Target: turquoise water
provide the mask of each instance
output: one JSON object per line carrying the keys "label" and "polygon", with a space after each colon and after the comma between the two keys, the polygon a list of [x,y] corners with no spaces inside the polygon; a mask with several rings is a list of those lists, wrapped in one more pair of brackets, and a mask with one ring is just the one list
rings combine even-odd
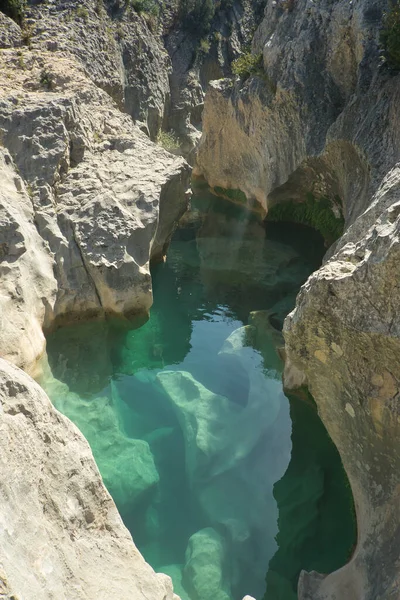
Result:
{"label": "turquoise water", "polygon": [[72,419],[88,439],[105,482],[140,551],[155,570],[170,574],[181,600],[240,600],[247,594],[268,600],[294,600],[300,568],[330,571],[345,563],[355,536],[349,491],[337,452],[328,437],[311,402],[284,396],[281,381],[282,364],[277,349],[283,344],[280,331],[285,314],[292,308],[296,293],[308,274],[317,268],[324,250],[321,239],[309,229],[270,223],[266,229],[256,216],[219,199],[197,198],[193,215],[175,235],[166,262],[153,268],[154,303],[149,320],[139,328],[122,321],[93,322],[60,329],[48,337],[49,370],[41,383],[58,409]]}

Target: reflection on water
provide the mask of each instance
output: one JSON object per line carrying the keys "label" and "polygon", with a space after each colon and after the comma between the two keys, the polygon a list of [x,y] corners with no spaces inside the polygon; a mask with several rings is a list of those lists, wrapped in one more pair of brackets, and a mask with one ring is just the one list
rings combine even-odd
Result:
{"label": "reflection on water", "polygon": [[153,269],[154,303],[148,323],[135,330],[122,322],[88,323],[59,330],[48,338],[49,369],[42,383],[57,408],[72,419],[88,439],[105,482],[137,544],[147,561],[157,570],[170,574],[181,600],[240,600],[247,593],[261,600],[267,587],[267,600],[292,600],[300,568],[334,569],[344,562],[353,537],[349,495],[339,459],[313,408],[299,400],[288,401],[281,389],[281,362],[276,348],[282,343],[280,330],[284,316],[292,308],[298,287],[317,266],[323,251],[322,242],[312,232],[296,227],[270,224],[267,234],[256,216],[220,200],[216,202],[204,197],[197,199],[198,217],[176,233],[166,262]]}

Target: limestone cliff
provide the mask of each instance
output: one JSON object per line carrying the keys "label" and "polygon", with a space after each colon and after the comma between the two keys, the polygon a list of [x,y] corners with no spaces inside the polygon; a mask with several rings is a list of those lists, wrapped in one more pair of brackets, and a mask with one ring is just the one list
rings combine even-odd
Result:
{"label": "limestone cliff", "polygon": [[[2,279],[10,291],[2,295],[2,319],[1,354],[26,368],[42,352],[44,339],[40,328],[48,328],[56,319],[113,312],[119,314],[147,311],[152,301],[149,260],[162,257],[177,220],[186,208],[185,192],[190,171],[183,160],[173,156],[153,144],[100,86],[104,87],[94,55],[88,68],[89,53],[81,49],[85,61],[74,55],[69,46],[75,35],[69,21],[64,26],[61,15],[54,15],[53,22],[47,18],[53,5],[40,13],[42,19],[34,22],[31,46],[3,49],[0,54],[1,71],[0,116],[2,175],[8,186],[1,189],[4,211],[8,214],[1,224],[3,242],[1,256]],[[84,42],[91,46],[103,39],[96,29],[91,36],[90,26]],[[15,23],[3,16],[3,29],[15,32]],[[52,38],[44,48],[41,38],[43,31]],[[15,301],[15,283],[17,278],[21,280]],[[97,58],[99,68],[104,64]]]}
{"label": "limestone cliff", "polygon": [[209,15],[195,20],[192,15],[184,15],[178,7],[190,4],[183,1],[174,5],[170,14],[163,24],[164,43],[171,60],[170,89],[170,103],[167,113],[166,126],[173,131],[179,143],[179,152],[192,163],[201,134],[205,92],[210,81],[215,79],[232,75],[231,65],[233,60],[239,56],[242,50],[250,45],[252,36],[261,17],[264,4],[263,0],[225,0],[215,3],[209,3],[198,0],[191,3],[198,6],[209,6]]}
{"label": "limestone cliff", "polygon": [[400,146],[398,117],[400,77],[383,61],[379,45],[379,33],[386,2],[375,0],[332,0],[280,2],[269,0],[254,39],[254,51],[263,53],[263,72],[246,80],[212,82],[205,100],[204,129],[197,160],[196,172],[204,176],[211,185],[242,190],[249,201],[258,201],[266,211],[281,202],[302,202],[307,193],[330,200],[332,210],[343,212],[346,233],[328,252],[323,267],[308,280],[298,296],[296,309],[287,317],[284,329],[287,357],[284,380],[288,389],[307,384],[316,400],[320,415],[339,450],[353,490],[357,514],[358,542],[349,564],[330,576],[302,573],[298,596],[303,600],[383,600],[400,596],[399,545],[400,541],[398,411],[400,385],[398,332],[400,316],[397,288],[400,275],[399,266],[399,170]]}

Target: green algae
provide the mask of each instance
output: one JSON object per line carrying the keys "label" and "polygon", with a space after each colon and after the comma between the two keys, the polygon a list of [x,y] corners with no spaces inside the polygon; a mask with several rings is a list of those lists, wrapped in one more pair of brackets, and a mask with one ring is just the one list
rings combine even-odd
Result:
{"label": "green algae", "polygon": [[[289,200],[276,204],[269,209],[267,217],[267,221],[287,221],[307,225],[319,231],[329,245],[338,239],[343,234],[344,226],[344,220],[342,216],[337,217],[332,209],[333,205],[332,201],[325,197],[317,198],[311,193],[307,194],[304,202],[297,202]],[[340,199],[336,198],[335,206],[341,207]]]}
{"label": "green algae", "polygon": [[247,200],[246,196],[242,190],[238,189],[229,189],[223,188],[219,186],[214,186],[213,190],[216,194],[226,198],[234,202],[239,204],[246,205]]}
{"label": "green algae", "polygon": [[[309,392],[305,389],[301,396],[289,395],[292,424],[292,457],[285,475],[274,485],[274,495],[279,508],[279,532],[276,538],[279,548],[270,562],[266,580],[267,588],[264,600],[297,600],[297,582],[301,570],[315,570],[322,573],[328,573],[343,566],[343,560],[348,558],[356,538],[356,524],[354,516],[354,507],[346,476],[336,449],[318,416],[317,411]],[[305,401],[306,396],[312,401]]]}
{"label": "green algae", "polygon": [[[296,292],[309,273],[316,268],[324,250],[322,240],[308,230],[280,224],[267,223],[267,236],[261,221],[237,205],[221,210],[221,200],[211,196],[198,202],[199,222],[193,228],[177,230],[166,261],[153,268],[154,303],[149,321],[138,329],[113,321],[61,328],[47,338],[50,372],[42,383],[57,408],[72,419],[87,437],[105,482],[139,549],[156,570],[170,574],[182,600],[239,600],[248,593],[260,600],[265,592],[265,575],[268,568],[266,600],[291,600],[300,568],[323,568],[327,572],[345,562],[355,531],[349,526],[347,536],[340,537],[351,515],[349,493],[339,458],[315,412],[302,414],[303,402],[285,398],[280,380],[282,365],[277,349],[282,340],[279,330],[285,313],[293,306]],[[303,495],[297,494],[302,483]]]}

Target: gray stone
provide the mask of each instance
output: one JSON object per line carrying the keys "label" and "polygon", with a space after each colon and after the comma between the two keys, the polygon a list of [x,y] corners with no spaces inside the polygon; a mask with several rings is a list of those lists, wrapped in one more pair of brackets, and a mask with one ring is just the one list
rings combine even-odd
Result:
{"label": "gray stone", "polygon": [[[66,321],[82,315],[129,314],[147,311],[152,303],[149,259],[160,260],[165,252],[177,221],[186,208],[189,168],[181,158],[172,156],[154,144],[134,126],[130,118],[118,111],[106,93],[95,86],[72,58],[60,53],[32,50],[24,55],[25,69],[18,67],[18,56],[14,50],[6,50],[0,57],[2,76],[9,82],[0,96],[0,126],[4,146],[14,159],[19,175],[12,171],[13,160],[4,165],[15,199],[6,205],[9,212],[14,205],[14,217],[26,231],[13,252],[13,272],[40,252],[32,271],[40,271],[28,285],[32,307],[4,320],[3,340],[15,339],[15,322],[26,323],[25,337],[36,322],[38,341],[32,347],[32,339],[23,350],[12,350],[12,342],[7,351],[16,354],[15,362],[26,367],[43,351],[44,338],[40,330],[51,326],[56,319]],[[53,83],[49,91],[40,82],[45,71]],[[18,204],[20,196],[27,208],[23,212]],[[2,248],[4,255],[10,243],[7,237]],[[33,311],[37,314],[36,321],[28,315]],[[7,302],[4,294],[1,302]]]}
{"label": "gray stone", "polygon": [[38,357],[44,352],[45,342],[42,327],[47,324],[55,298],[57,283],[53,275],[52,260],[44,241],[39,235],[35,226],[34,211],[25,185],[16,173],[11,156],[4,148],[0,148],[0,274],[1,284],[0,307],[0,356],[20,365],[26,369],[32,368]]}
{"label": "gray stone", "polygon": [[22,39],[21,30],[19,26],[9,17],[1,12],[0,13],[0,48],[5,48],[16,47],[22,45]]}
{"label": "gray stone", "polygon": [[185,587],[188,591],[192,600],[232,600],[226,581],[226,571],[227,565],[225,544],[220,535],[213,528],[207,528],[199,531],[192,535],[189,540],[185,558],[186,562],[183,571],[183,582]]}

